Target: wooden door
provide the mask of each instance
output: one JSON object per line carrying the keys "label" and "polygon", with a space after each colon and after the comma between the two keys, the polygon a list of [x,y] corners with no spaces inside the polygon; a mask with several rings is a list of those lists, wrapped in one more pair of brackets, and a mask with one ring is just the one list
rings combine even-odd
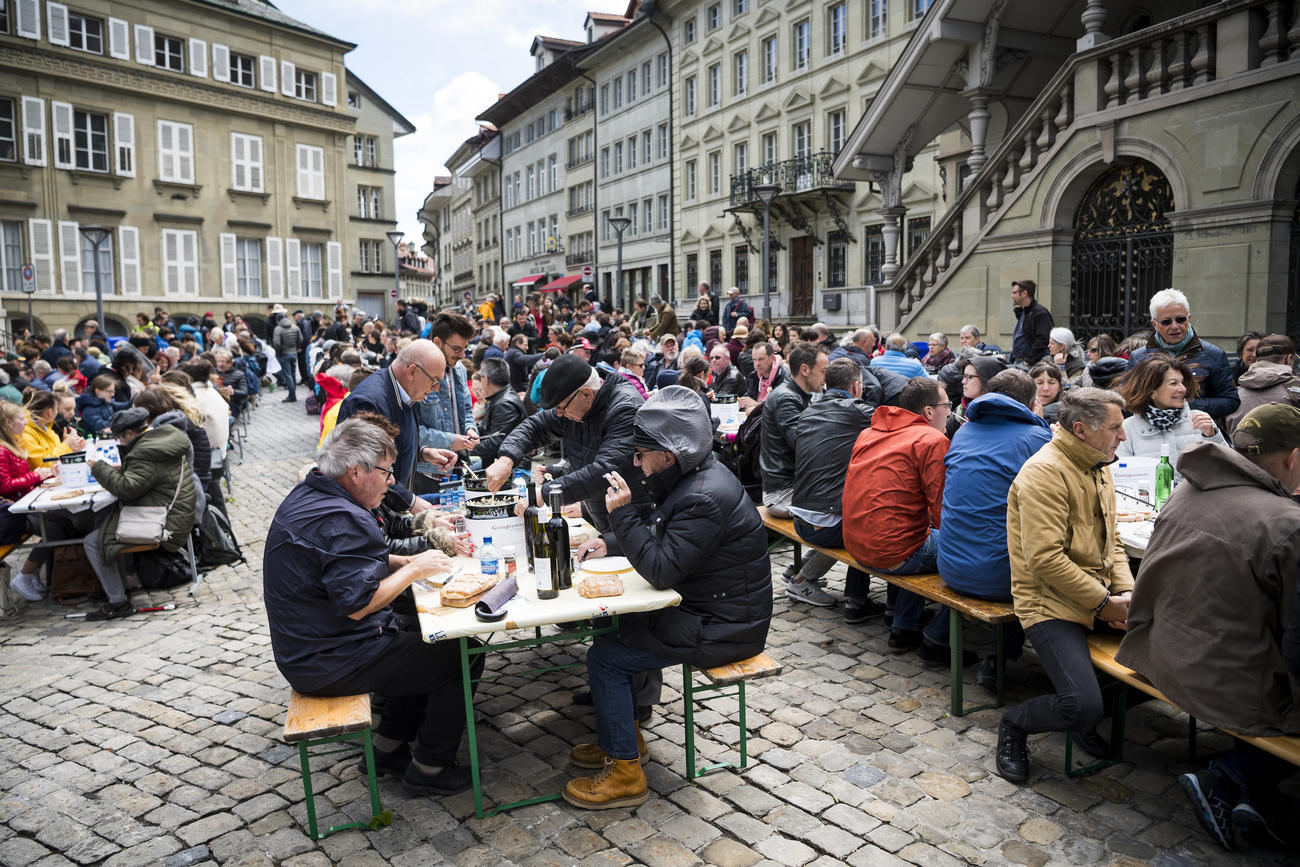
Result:
{"label": "wooden door", "polygon": [[790,239],[791,295],[791,304],[789,315],[793,317],[806,317],[811,315],[813,296],[813,239],[809,236],[801,236]]}

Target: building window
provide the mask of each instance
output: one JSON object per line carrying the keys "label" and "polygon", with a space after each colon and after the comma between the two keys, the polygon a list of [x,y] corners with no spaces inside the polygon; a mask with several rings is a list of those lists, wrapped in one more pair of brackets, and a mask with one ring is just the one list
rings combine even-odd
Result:
{"label": "building window", "polygon": [[256,239],[236,239],[236,257],[237,275],[236,294],[242,297],[262,297],[261,252],[261,241]]}
{"label": "building window", "polygon": [[847,48],[847,10],[846,3],[840,2],[830,7],[827,12],[827,55],[834,55],[842,54]]}
{"label": "building window", "polygon": [[641,95],[645,96],[650,93],[652,84],[651,78],[652,72],[652,62],[648,60],[642,63],[641,68]]}
{"label": "building window", "polygon": [[846,286],[846,265],[847,245],[845,235],[841,232],[834,232],[829,234],[827,260],[828,264],[827,277],[827,286],[833,288],[838,288]]}
{"label": "building window", "polygon": [[669,198],[667,194],[659,195],[658,202],[659,223],[658,227],[659,231],[667,231],[669,227]]}
{"label": "building window", "polygon": [[764,165],[770,166],[776,163],[778,159],[777,132],[770,132],[762,135],[761,140]]}
{"label": "building window", "polygon": [[932,4],[932,0],[908,0],[909,13],[911,20],[919,20],[924,16]]}
{"label": "building window", "polygon": [[866,226],[863,231],[865,259],[864,282],[868,285],[877,285],[883,283],[883,267],[885,259],[885,251],[882,225]]}
{"label": "building window", "polygon": [[103,54],[103,24],[101,20],[73,12],[67,12],[69,47],[79,50],[97,54]]}
{"label": "building window", "polygon": [[712,31],[718,29],[721,25],[721,3],[715,3],[706,10],[707,31]]}
{"label": "building window", "polygon": [[807,19],[793,25],[793,68],[797,70],[805,69],[809,66],[810,48],[810,23]]}
{"label": "building window", "polygon": [[237,190],[263,192],[263,143],[261,137],[236,133],[231,133],[232,162],[232,187]]}
{"label": "building window", "polygon": [[16,131],[15,104],[12,99],[0,98],[0,161],[14,162],[17,158],[16,147]]}
{"label": "building window", "polygon": [[382,188],[372,186],[358,186],[357,190],[358,204],[358,216],[367,219],[381,219]]}
{"label": "building window", "polygon": [[659,54],[656,59],[656,83],[657,87],[662,88],[668,86],[668,54],[665,52]]}
{"label": "building window", "polygon": [[600,112],[602,116],[609,113],[609,84],[601,85],[600,94]]}
{"label": "building window", "polygon": [[688,44],[693,43],[696,39],[697,31],[696,22],[694,18],[690,18],[683,22],[683,41]]}
{"label": "building window", "polygon": [[723,285],[722,280],[722,249],[714,249],[709,251],[709,278],[711,287],[720,287]]}
{"label": "building window", "polygon": [[255,74],[256,60],[253,56],[231,53],[230,58],[230,83],[247,88],[254,88],[256,84]]}
{"label": "building window", "polygon": [[699,268],[698,261],[698,254],[691,253],[686,255],[686,285],[690,287],[695,287],[698,283]]}
{"label": "building window", "polygon": [[793,155],[795,159],[806,159],[811,153],[811,123],[806,121],[794,125],[792,129],[793,149]]}
{"label": "building window", "polygon": [[165,294],[173,296],[180,295],[197,295],[199,291],[197,270],[198,264],[197,232],[190,230],[179,230],[165,229],[161,231],[162,243],[163,284]]}
{"label": "building window", "polygon": [[536,197],[535,175],[535,171],[534,167],[530,165],[525,169],[526,185],[526,201],[530,201]]}
{"label": "building window", "polygon": [[695,160],[686,161],[685,168],[685,199],[688,201],[694,201],[697,196],[697,164]]}
{"label": "building window", "polygon": [[322,263],[323,245],[318,243],[308,243],[304,242],[300,246],[301,280],[302,297],[322,298]]}
{"label": "building window", "polygon": [[630,104],[635,101],[637,97],[637,73],[635,69],[627,71],[627,100]]}
{"label": "building window", "polygon": [[371,270],[375,273],[382,273],[384,269],[383,260],[383,253],[385,242],[378,240],[370,240],[370,250]]}
{"label": "building window", "polygon": [[637,168],[637,136],[634,135],[627,139],[628,165],[629,170]]}
{"label": "building window", "polygon": [[[659,160],[667,158],[668,148],[668,125],[665,122],[657,127],[657,139],[656,156]],[[10,108],[12,112],[12,103]]]}
{"label": "building window", "polygon": [[747,93],[748,79],[748,51],[742,51],[733,56],[733,94],[737,96],[743,96]]}
{"label": "building window", "polygon": [[155,53],[155,63],[156,67],[178,72],[183,72],[185,68],[184,61],[184,43],[182,39],[155,33],[154,41]]}
{"label": "building window", "polygon": [[555,192],[559,188],[558,179],[558,158],[554,155],[548,156],[547,169],[547,173],[549,181],[549,188],[551,192]]}
{"label": "building window", "polygon": [[3,291],[14,292],[21,292],[22,280],[21,272],[24,261],[22,239],[22,223],[15,221],[4,221],[0,226],[0,251],[3,255]]}
{"label": "building window", "polygon": [[685,113],[687,117],[696,115],[697,79],[693,76],[687,79],[685,83]]}
{"label": "building window", "polygon": [[613,108],[616,112],[623,106],[623,79],[621,75],[613,80]]}
{"label": "building window", "polygon": [[81,241],[81,250],[82,286],[85,291],[93,291],[96,287],[96,275],[100,281],[99,288],[104,295],[114,294],[113,267],[113,236],[111,232],[100,244],[97,258],[94,247],[83,234]]}
{"label": "building window", "polygon": [[884,37],[887,31],[887,0],[869,0],[869,27],[868,38],[872,40]]}
{"label": "building window", "polygon": [[721,102],[722,82],[721,64],[714,64],[708,68],[709,107],[715,107],[719,106]]}
{"label": "building window", "polygon": [[741,15],[748,11],[749,5],[749,0],[733,0],[733,16]]}
{"label": "building window", "polygon": [[323,164],[324,148],[298,144],[296,149],[297,161],[297,195],[301,198],[325,201],[325,178]]}
{"label": "building window", "polygon": [[192,125],[160,120],[157,122],[158,130],[159,179],[165,181],[194,184],[193,129]]}
{"label": "building window", "polygon": [[644,130],[641,136],[641,154],[643,162],[647,164],[651,162],[652,158],[651,138],[652,136],[650,130]]}
{"label": "building window", "polygon": [[368,135],[365,139],[366,153],[366,165],[370,167],[378,167],[377,154],[377,137]]}
{"label": "building window", "polygon": [[639,212],[638,204],[635,202],[629,204],[627,213],[630,221],[628,227],[632,235],[637,234],[639,226],[638,214]]}
{"label": "building window", "polygon": [[907,257],[909,258],[917,252],[925,243],[930,233],[931,223],[930,217],[926,216],[907,220]]}
{"label": "building window", "polygon": [[764,70],[763,77],[764,83],[776,82],[779,65],[779,52],[778,37],[774,35],[763,40],[762,45]]}
{"label": "building window", "polygon": [[748,292],[748,267],[749,249],[748,244],[741,244],[734,247],[734,267],[733,274],[734,284],[743,294]]}
{"label": "building window", "polygon": [[350,108],[359,109],[361,106],[361,99],[359,93],[354,91],[348,91],[347,96],[347,106]]}
{"label": "building window", "polygon": [[[73,112],[75,167],[80,170],[99,172],[109,171],[108,154],[108,121],[107,116],[78,110]],[[61,140],[60,147],[64,144]]]}
{"label": "building window", "polygon": [[614,143],[614,163],[613,170],[616,175],[622,173],[623,169],[623,146],[622,142]]}
{"label": "building window", "polygon": [[556,109],[552,109],[548,112],[547,119],[547,132],[555,131],[558,121],[558,112]]}
{"label": "building window", "polygon": [[709,191],[710,195],[718,195],[721,190],[721,156],[720,151],[714,151],[708,154],[709,186]]}
{"label": "building window", "polygon": [[641,232],[645,233],[649,233],[653,231],[654,216],[653,207],[653,201],[650,199],[643,199],[641,208],[642,220]]}
{"label": "building window", "polygon": [[733,158],[732,175],[736,176],[744,174],[747,169],[747,143],[738,143],[733,146]]}
{"label": "building window", "polygon": [[608,178],[610,171],[610,150],[608,146],[601,149],[601,178]]}
{"label": "building window", "polygon": [[295,97],[302,100],[315,102],[317,91],[317,73],[295,67],[294,78],[294,93]]}
{"label": "building window", "polygon": [[838,155],[844,146],[846,132],[845,113],[842,109],[829,113],[827,122],[829,151],[834,155]]}

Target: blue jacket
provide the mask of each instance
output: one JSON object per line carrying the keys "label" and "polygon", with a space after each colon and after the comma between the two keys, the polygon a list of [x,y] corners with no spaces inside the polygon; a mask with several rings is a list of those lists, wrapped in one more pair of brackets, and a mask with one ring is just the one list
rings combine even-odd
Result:
{"label": "blue jacket", "polygon": [[113,414],[119,410],[126,409],[131,405],[129,401],[113,402],[104,401],[89,391],[76,397],[76,413],[82,420],[81,428],[88,433],[97,434],[109,428],[109,423]]}
{"label": "blue jacket", "polygon": [[927,375],[925,369],[919,360],[907,357],[904,352],[896,350],[888,350],[883,354],[871,360],[871,367],[880,367],[910,378]]}
{"label": "blue jacket", "polygon": [[[1232,375],[1231,365],[1224,350],[1212,343],[1204,342],[1195,334],[1177,358],[1192,369],[1198,388],[1198,397],[1188,402],[1189,409],[1202,410],[1216,419],[1226,418],[1240,407],[1240,397]],[[1158,343],[1157,337],[1153,335],[1146,347],[1140,348],[1131,353],[1128,363],[1129,370],[1134,367],[1144,358],[1156,353],[1174,356],[1172,352]]]}
{"label": "blue jacket", "polygon": [[[438,390],[432,392],[417,406],[420,445],[447,449],[451,448],[454,435],[476,429],[472,413],[472,406],[464,366],[458,363],[444,375]],[[435,468],[426,462],[417,462],[418,472],[432,475],[436,473]],[[453,420],[453,394],[459,419]]]}
{"label": "blue jacket", "polygon": [[945,459],[945,477],[938,551],[938,573],[953,590],[989,597],[1010,597],[1011,583],[1006,524],[1008,491],[1026,460],[1052,439],[1048,424],[1022,404],[1005,395],[993,393],[979,397],[967,406],[966,423],[955,433]]}
{"label": "blue jacket", "polygon": [[415,404],[404,403],[397,390],[397,386],[390,367],[365,378],[341,403],[336,422],[341,423],[355,413],[362,411],[372,411],[378,413],[399,428],[399,434],[396,441],[397,457],[393,465],[395,482],[394,486],[408,502],[412,497],[407,486],[412,476],[419,448],[419,422]]}

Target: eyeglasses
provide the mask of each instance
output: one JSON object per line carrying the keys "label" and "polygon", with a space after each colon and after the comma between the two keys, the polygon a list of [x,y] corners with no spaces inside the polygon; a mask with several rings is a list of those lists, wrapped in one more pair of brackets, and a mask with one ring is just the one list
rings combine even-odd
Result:
{"label": "eyeglasses", "polygon": [[1099,353],[1100,349],[1094,346],[1089,346],[1087,352],[1091,354],[1094,353]]}
{"label": "eyeglasses", "polygon": [[979,379],[978,374],[963,374],[961,378],[963,382]]}
{"label": "eyeglasses", "polygon": [[421,371],[430,381],[434,391],[438,390],[440,384],[440,380],[434,377],[420,364],[412,361],[410,364]]}
{"label": "eyeglasses", "polygon": [[951,411],[952,407],[948,402],[942,402],[938,403],[928,405],[933,408],[945,408]]}
{"label": "eyeglasses", "polygon": [[560,416],[569,405],[574,401],[582,389],[579,388],[563,402],[555,407],[555,413]]}
{"label": "eyeglasses", "polygon": [[1184,324],[1189,320],[1189,316],[1183,315],[1157,320],[1158,324],[1163,327],[1167,327],[1175,322],[1178,324]]}
{"label": "eyeglasses", "polygon": [[387,480],[395,480],[395,471],[392,465],[386,467],[375,466],[370,469],[374,470],[378,470],[384,473]]}

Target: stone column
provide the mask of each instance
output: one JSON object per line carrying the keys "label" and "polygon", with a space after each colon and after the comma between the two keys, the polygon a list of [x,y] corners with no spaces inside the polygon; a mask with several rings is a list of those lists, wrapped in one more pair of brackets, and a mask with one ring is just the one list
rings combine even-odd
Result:
{"label": "stone column", "polygon": [[986,147],[986,135],[991,114],[988,109],[989,98],[982,94],[971,94],[969,98],[973,107],[968,114],[968,119],[970,127],[971,149],[967,161],[972,177],[976,175],[987,160]]}
{"label": "stone column", "polygon": [[899,243],[902,230],[902,218],[906,211],[906,207],[898,206],[881,208],[878,213],[886,219],[882,231],[884,246],[885,259],[882,271],[882,275],[886,284],[892,283],[894,278],[901,266],[899,259]]}
{"label": "stone column", "polygon": [[1102,33],[1102,26],[1107,18],[1107,14],[1103,0],[1086,0],[1086,6],[1080,16],[1086,34],[1077,40],[1076,47],[1077,51],[1083,51],[1104,43],[1110,41],[1110,37]]}

